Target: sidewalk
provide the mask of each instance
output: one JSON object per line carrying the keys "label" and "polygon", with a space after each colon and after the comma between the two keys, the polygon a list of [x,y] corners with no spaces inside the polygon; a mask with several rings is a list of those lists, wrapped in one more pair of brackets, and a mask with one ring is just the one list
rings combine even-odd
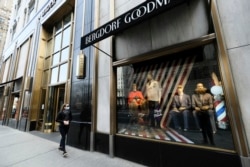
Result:
{"label": "sidewalk", "polygon": [[58,143],[50,140],[48,140],[28,132],[24,132],[5,126],[0,125],[0,167],[63,167],[106,167],[143,167],[143,165],[138,164],[122,159],[116,157],[112,158],[105,154],[100,153],[81,150],[73,147],[67,146],[68,157],[63,157],[61,152],[58,149]]}

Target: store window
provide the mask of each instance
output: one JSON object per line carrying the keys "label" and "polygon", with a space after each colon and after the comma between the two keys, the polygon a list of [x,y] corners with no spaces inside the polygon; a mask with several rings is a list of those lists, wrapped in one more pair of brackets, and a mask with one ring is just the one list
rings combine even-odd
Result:
{"label": "store window", "polygon": [[20,48],[20,52],[18,61],[18,65],[17,69],[18,69],[16,73],[16,78],[18,78],[24,75],[25,71],[26,68],[23,67],[26,67],[27,62],[29,55],[29,46],[30,42],[32,39],[32,38],[31,36],[29,41],[28,39]]}
{"label": "store window", "polygon": [[6,60],[5,59],[4,66],[2,67],[5,67],[1,69],[3,70],[2,82],[6,82],[8,79],[9,70],[10,66],[10,63],[12,55]]}
{"label": "store window", "polygon": [[117,117],[118,127],[117,134],[138,137],[142,139],[146,139],[170,142],[175,142],[192,145],[203,145],[211,147],[216,147],[224,149],[234,150],[234,146],[223,91],[223,84],[221,80],[217,59],[217,53],[213,43],[203,46],[171,55],[167,55],[147,61],[131,64],[124,66],[117,67]]}

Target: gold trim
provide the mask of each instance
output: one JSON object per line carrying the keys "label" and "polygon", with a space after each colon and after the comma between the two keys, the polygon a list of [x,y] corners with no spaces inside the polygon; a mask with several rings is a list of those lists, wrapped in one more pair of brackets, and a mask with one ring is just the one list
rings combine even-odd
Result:
{"label": "gold trim", "polygon": [[[93,57],[94,55],[93,62],[94,60],[93,67],[93,74],[92,95],[92,101],[93,99],[92,106],[92,113],[91,122],[92,120],[91,128],[91,132],[93,132],[93,133],[97,131],[97,106],[98,88],[98,67],[99,53],[97,49],[95,47],[93,50]],[[96,0],[95,3],[95,12],[94,19],[95,17],[94,27],[99,27],[100,21],[99,22],[100,12],[100,0]],[[99,43],[96,43],[96,47],[99,47]]]}
{"label": "gold trim", "polygon": [[52,133],[52,130],[50,129],[46,129],[45,128],[44,133]]}
{"label": "gold trim", "polygon": [[236,153],[236,151],[232,150],[224,149],[216,147],[206,146],[194,144],[180,143],[172,141],[173,142],[169,141],[159,140],[147,138],[138,137],[136,136],[132,136],[120,134],[117,133],[116,136],[118,136],[128,138],[136,139],[146,141],[154,142],[159,143],[159,142],[161,143],[175,145],[187,147],[192,148],[190,147],[195,148],[196,148],[208,150],[213,150],[226,152],[231,153]]}
{"label": "gold trim", "polygon": [[220,22],[220,18],[218,12],[217,6],[217,2],[216,0],[212,0],[211,3],[211,13],[214,26],[217,37],[218,45],[218,59],[220,66],[221,73],[223,85],[225,90],[226,103],[228,107],[229,108],[227,108],[231,125],[233,137],[237,152],[241,155],[244,156],[248,156],[248,152],[249,152],[247,145],[246,137],[243,128],[241,117],[239,104],[234,84],[233,83],[233,78],[230,71],[230,65],[228,57],[228,53],[225,44],[221,26]]}
{"label": "gold trim", "polygon": [[51,123],[45,123],[45,126],[51,126],[53,124]]}

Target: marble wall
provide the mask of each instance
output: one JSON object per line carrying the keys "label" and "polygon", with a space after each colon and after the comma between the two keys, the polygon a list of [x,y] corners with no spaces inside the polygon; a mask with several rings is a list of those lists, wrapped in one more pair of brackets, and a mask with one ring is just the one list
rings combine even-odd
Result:
{"label": "marble wall", "polygon": [[124,59],[139,55],[155,50],[183,42],[203,36],[208,34],[208,23],[206,11],[206,6],[205,1],[194,0],[189,3],[185,3],[175,8],[156,16],[151,19],[131,28],[116,36],[116,41],[115,46],[116,50],[115,55],[115,59],[118,60]]}
{"label": "marble wall", "polygon": [[250,60],[250,27],[250,0],[233,1],[235,0],[221,0],[217,1],[219,14],[225,42],[228,53],[233,77],[240,106],[242,117],[246,134],[248,139],[248,143],[250,143],[250,122],[249,120],[250,116],[249,107],[250,95],[248,89],[249,84],[250,86],[250,79],[249,74],[250,68],[249,64]]}

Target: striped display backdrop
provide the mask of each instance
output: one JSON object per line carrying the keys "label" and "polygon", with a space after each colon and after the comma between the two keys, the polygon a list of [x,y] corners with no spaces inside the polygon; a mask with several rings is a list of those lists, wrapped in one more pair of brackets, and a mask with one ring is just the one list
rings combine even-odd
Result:
{"label": "striped display backdrop", "polygon": [[186,137],[182,135],[182,134],[171,128],[160,129],[150,128],[148,129],[147,127],[146,129],[138,127],[136,127],[131,128],[123,128],[118,131],[119,134],[123,134],[131,136],[140,137],[151,139],[154,139],[168,141],[173,141],[183,143],[194,144],[194,142]]}
{"label": "striped display backdrop", "polygon": [[125,85],[128,85],[128,92],[133,89],[132,88],[132,83],[136,83],[138,87],[142,92],[145,97],[146,95],[146,90],[147,76],[150,72],[154,77],[154,79],[158,81],[161,85],[162,89],[162,98],[160,106],[160,108],[163,112],[164,110],[163,115],[161,121],[161,126],[162,128],[166,126],[167,115],[169,110],[178,85],[180,84],[184,86],[185,88],[185,85],[188,79],[194,63],[195,61],[195,56],[188,56],[185,58],[176,60],[168,61],[164,61],[160,63],[156,63],[148,65],[145,65],[137,67],[133,67],[133,74],[128,74],[127,79],[128,83],[125,83]]}

